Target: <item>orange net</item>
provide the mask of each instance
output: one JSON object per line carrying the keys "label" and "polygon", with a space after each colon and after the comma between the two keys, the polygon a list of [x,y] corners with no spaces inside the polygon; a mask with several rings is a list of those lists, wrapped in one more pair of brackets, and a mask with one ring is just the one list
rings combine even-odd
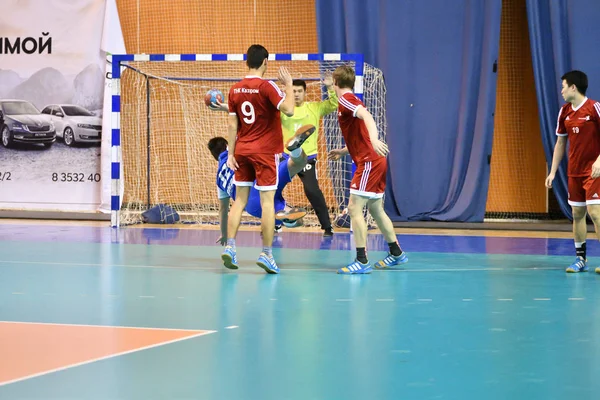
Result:
{"label": "orange net", "polygon": [[489,217],[505,219],[510,218],[527,218],[536,219],[547,214],[547,191],[544,186],[546,171],[546,164],[541,137],[529,39],[525,0],[503,0],[501,27],[493,148],[491,160],[491,171],[486,213]]}

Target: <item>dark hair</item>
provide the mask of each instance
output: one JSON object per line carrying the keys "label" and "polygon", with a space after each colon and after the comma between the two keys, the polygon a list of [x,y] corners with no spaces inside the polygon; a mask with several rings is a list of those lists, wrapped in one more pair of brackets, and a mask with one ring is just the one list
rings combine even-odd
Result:
{"label": "dark hair", "polygon": [[588,80],[587,76],[584,72],[575,70],[565,73],[560,79],[566,81],[568,86],[575,85],[579,93],[585,96],[588,86]]}
{"label": "dark hair", "polygon": [[265,59],[268,59],[269,54],[266,48],[261,45],[253,44],[248,48],[247,53],[247,58],[246,62],[248,67],[251,69],[258,69],[263,63]]}
{"label": "dark hair", "polygon": [[306,90],[307,86],[305,81],[301,79],[294,79],[292,83],[293,86],[299,86],[303,87],[306,92]]}
{"label": "dark hair", "polygon": [[353,89],[355,82],[355,72],[353,68],[349,66],[345,65],[337,67],[333,74],[333,80],[336,85],[340,88],[344,88]]}
{"label": "dark hair", "polygon": [[208,141],[208,148],[212,155],[216,160],[219,160],[219,155],[225,151],[227,150],[227,146],[228,144],[227,140],[223,137],[218,136],[213,138]]}

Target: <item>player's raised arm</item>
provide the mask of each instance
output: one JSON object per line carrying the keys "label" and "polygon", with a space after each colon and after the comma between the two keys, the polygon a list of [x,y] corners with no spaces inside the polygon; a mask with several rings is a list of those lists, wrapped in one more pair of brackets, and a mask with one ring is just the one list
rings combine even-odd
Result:
{"label": "player's raised arm", "polygon": [[333,87],[333,79],[331,73],[326,73],[321,83],[327,88],[328,99],[322,101],[318,103],[318,112],[320,116],[324,116],[334,111],[338,108],[338,98]]}
{"label": "player's raised arm", "polygon": [[279,78],[284,87],[285,99],[279,104],[279,111],[290,117],[294,115],[294,108],[295,108],[293,91],[292,78],[288,70],[284,67],[280,67],[279,72]]}

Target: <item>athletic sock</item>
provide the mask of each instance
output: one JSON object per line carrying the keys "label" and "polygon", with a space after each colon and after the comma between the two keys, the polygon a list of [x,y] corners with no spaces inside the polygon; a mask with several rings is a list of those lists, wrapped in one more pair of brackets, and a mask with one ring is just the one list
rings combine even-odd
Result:
{"label": "athletic sock", "polygon": [[357,248],[357,260],[363,264],[369,263],[366,255],[366,248],[362,247],[364,248]]}
{"label": "athletic sock", "polygon": [[577,257],[580,257],[586,260],[586,242],[575,242],[576,252]]}
{"label": "athletic sock", "polygon": [[301,156],[302,152],[302,148],[300,147],[290,152],[291,157],[294,158],[299,158]]}
{"label": "athletic sock", "polygon": [[402,251],[398,243],[399,242],[391,242],[393,243],[388,243],[389,249],[391,254],[396,257],[400,256],[402,253]]}
{"label": "athletic sock", "polygon": [[265,253],[268,257],[272,257],[272,247],[270,247],[264,246],[262,252]]}

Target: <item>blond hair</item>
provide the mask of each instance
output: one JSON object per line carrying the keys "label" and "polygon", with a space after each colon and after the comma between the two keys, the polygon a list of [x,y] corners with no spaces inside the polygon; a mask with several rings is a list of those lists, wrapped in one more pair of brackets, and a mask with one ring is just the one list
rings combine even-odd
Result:
{"label": "blond hair", "polygon": [[355,82],[355,72],[353,68],[349,66],[345,65],[346,66],[341,66],[337,67],[332,76],[335,85],[336,85],[340,88],[344,88],[353,89]]}

